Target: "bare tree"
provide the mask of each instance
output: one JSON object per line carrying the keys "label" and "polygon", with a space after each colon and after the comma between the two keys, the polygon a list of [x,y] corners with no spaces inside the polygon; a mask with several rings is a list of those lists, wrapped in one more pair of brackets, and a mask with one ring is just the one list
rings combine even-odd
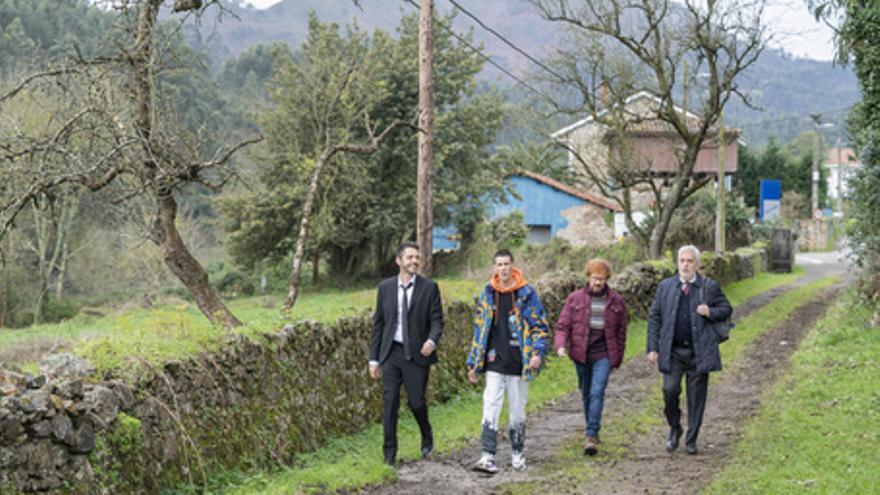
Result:
{"label": "bare tree", "polygon": [[[305,245],[307,241],[309,226],[318,193],[321,178],[325,168],[332,158],[339,153],[371,154],[378,150],[381,142],[392,128],[399,124],[394,124],[385,128],[380,134],[376,135],[370,126],[369,116],[365,114],[365,124],[370,136],[369,144],[339,143],[333,143],[330,132],[328,131],[326,144],[313,170],[302,213],[292,265],[288,293],[282,310],[282,314],[289,314],[293,307],[300,292],[302,267],[305,254]],[[312,279],[317,279],[317,257],[315,257],[315,268]]]}
{"label": "bare tree", "polygon": [[61,191],[56,198],[44,196],[35,199],[31,207],[31,220],[32,234],[26,238],[25,246],[35,257],[37,264],[38,295],[34,307],[34,324],[40,324],[45,297],[53,287],[56,300],[62,297],[65,270],[68,262],[83,246],[71,250],[71,239],[73,222],[78,206],[78,196]]}
{"label": "bare tree", "polygon": [[[114,28],[108,34],[107,51],[97,56],[73,55],[63,66],[29,76],[7,93],[0,95],[0,106],[27,92],[55,95],[62,91],[67,106],[47,123],[50,132],[37,136],[17,132],[14,124],[6,127],[0,135],[0,163],[4,173],[18,178],[0,186],[0,238],[10,230],[20,212],[30,203],[61,188],[72,187],[90,191],[108,191],[116,193],[114,202],[124,202],[138,196],[148,198],[154,208],[154,224],[148,237],[161,248],[165,264],[192,294],[198,307],[212,323],[232,327],[242,324],[226,307],[209,284],[207,274],[185,245],[176,225],[178,205],[174,192],[185,186],[196,184],[219,191],[235,173],[228,165],[233,153],[261,139],[256,137],[225,146],[211,146],[204,136],[182,129],[162,93],[161,75],[177,68],[182,61],[173,60],[177,39],[160,34],[158,19],[163,0],[120,0],[103,2],[118,14]],[[171,7],[173,12],[199,16],[216,1],[176,0]]]}
{"label": "bare tree", "polygon": [[[550,87],[557,91],[557,101],[575,101],[573,105],[557,104],[556,111],[582,116],[584,110],[607,131],[600,139],[610,152],[597,167],[597,159],[571,143],[562,143],[575,158],[587,184],[624,208],[627,225],[653,258],[661,256],[666,232],[675,210],[682,202],[708,182],[711,178],[694,176],[694,168],[700,151],[707,139],[714,139],[722,110],[733,95],[750,104],[748,93],[739,87],[742,73],[754,64],[769,39],[761,17],[767,0],[686,0],[682,2],[666,0],[530,0],[544,18],[567,28],[568,40],[558,51],[552,63],[553,76],[546,79]],[[646,128],[658,130],[676,145],[677,166],[672,175],[660,181],[652,164],[641,159],[632,147],[631,137]],[[648,193],[651,197],[652,221],[640,226],[634,219],[634,195]],[[651,95],[654,104],[636,111],[626,106],[631,97],[641,93]],[[694,86],[699,76],[705,79],[698,85],[706,91],[694,92],[696,102],[687,103],[688,86]]]}

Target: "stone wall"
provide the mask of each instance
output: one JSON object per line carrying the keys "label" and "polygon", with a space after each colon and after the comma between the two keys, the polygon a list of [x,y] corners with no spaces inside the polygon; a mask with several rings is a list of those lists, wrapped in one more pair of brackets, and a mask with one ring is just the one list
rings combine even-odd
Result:
{"label": "stone wall", "polygon": [[828,248],[831,235],[835,227],[834,220],[828,219],[818,220],[803,220],[797,220],[796,226],[797,238],[797,250],[801,252],[806,251],[822,251]]}
{"label": "stone wall", "polygon": [[[352,433],[378,421],[381,416],[381,384],[367,377],[366,357],[371,328],[370,314],[365,313],[327,325],[307,321],[288,326],[276,334],[232,338],[216,352],[146,370],[135,383],[127,384],[107,376],[98,381],[86,362],[72,356],[47,356],[38,378],[10,370],[0,373],[0,493],[153,493],[184,483],[201,484],[211,472],[221,469],[244,469],[289,462],[296,453],[312,450],[331,437]],[[473,305],[457,302],[445,305],[445,329],[439,352],[440,363],[432,368],[429,400],[436,404],[453,396],[466,386],[464,363],[472,332]],[[671,261],[637,263],[616,274],[609,283],[625,296],[632,318],[644,318],[658,282],[675,272]],[[581,274],[551,272],[535,283],[553,327],[567,295],[584,284]],[[761,267],[762,251],[706,258],[710,275],[724,282],[753,275]],[[381,455],[381,445],[376,445],[376,457]]]}
{"label": "stone wall", "polygon": [[613,221],[606,222],[606,216],[610,221],[612,213],[604,208],[591,203],[569,208],[559,213],[568,221],[567,226],[558,232],[557,236],[570,242],[573,246],[594,245],[607,245],[615,242]]}
{"label": "stone wall", "polygon": [[41,365],[41,373],[38,377],[10,370],[0,370],[0,493],[62,491],[93,479],[94,471],[88,455],[95,450],[97,436],[108,431],[116,421],[120,406],[132,403],[130,388],[121,382],[87,383],[86,378],[94,373],[85,361],[72,355],[48,355]]}

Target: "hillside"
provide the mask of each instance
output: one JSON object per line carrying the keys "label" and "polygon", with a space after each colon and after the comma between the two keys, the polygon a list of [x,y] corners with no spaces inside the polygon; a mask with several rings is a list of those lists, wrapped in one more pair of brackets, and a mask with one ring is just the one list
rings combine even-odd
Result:
{"label": "hillside", "polygon": [[[746,142],[755,147],[762,146],[770,135],[776,136],[778,141],[785,142],[812,128],[809,113],[822,113],[823,121],[834,122],[836,126],[825,130],[827,142],[834,142],[843,130],[843,119],[847,111],[859,98],[860,93],[856,79],[850,68],[835,67],[833,63],[793,57],[776,49],[766,50],[741,85],[754,96],[760,110],[751,109],[736,100],[729,106],[726,116],[728,124],[742,127]],[[227,2],[227,7],[235,16],[225,16],[219,21],[204,22],[201,30],[203,39],[211,39],[213,57],[221,59],[237,55],[254,44],[280,41],[297,47],[306,38],[308,13],[314,10],[319,19],[344,25],[356,20],[361,27],[394,32],[401,14],[414,14],[417,9],[410,3],[385,0],[361,0],[359,9],[351,0],[328,0],[318,1],[284,0],[271,8],[260,10],[239,2]],[[470,11],[512,42],[538,58],[548,54],[557,36],[524,0],[482,0],[462,2]],[[492,60],[515,73],[523,75],[535,68],[528,60],[502,41],[479,26],[464,14],[458,13],[454,28],[462,34],[473,28],[475,38]],[[504,89],[514,86],[515,82],[487,64],[483,78]],[[448,1],[437,1],[438,10],[447,13],[453,8]]]}

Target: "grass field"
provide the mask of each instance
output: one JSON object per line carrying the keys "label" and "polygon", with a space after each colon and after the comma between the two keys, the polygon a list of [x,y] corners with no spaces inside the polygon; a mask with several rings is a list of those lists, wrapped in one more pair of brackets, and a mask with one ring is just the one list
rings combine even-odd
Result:
{"label": "grass field", "polygon": [[877,470],[880,465],[880,388],[876,385],[880,371],[880,332],[868,325],[871,312],[848,294],[840,299],[810,333],[792,358],[793,365],[785,377],[763,397],[761,414],[745,429],[743,440],[737,444],[729,466],[706,488],[708,494],[798,494],[802,493],[863,494],[880,492]]}
{"label": "grass field", "polygon": [[[36,371],[35,357],[49,349],[68,348],[90,360],[96,368],[117,370],[129,368],[132,361],[143,361],[156,364],[168,359],[190,356],[221,344],[230,332],[211,325],[194,304],[181,301],[176,304],[164,304],[150,309],[132,308],[102,317],[79,316],[63,323],[40,325],[24,329],[0,331],[0,348],[3,352],[2,361],[21,365],[28,371]],[[371,311],[375,303],[375,288],[355,290],[324,290],[319,293],[305,292],[297,302],[290,319],[280,319],[279,312],[284,295],[255,296],[236,299],[229,302],[230,309],[246,325],[231,332],[244,335],[279,331],[285,323],[307,319],[330,323],[341,317]],[[471,280],[453,279],[439,279],[441,292],[446,300],[467,300],[477,295],[482,288],[482,284]]]}
{"label": "grass field", "polygon": [[[211,492],[229,495],[311,493],[331,492],[335,490],[355,489],[393,479],[394,471],[382,463],[381,450],[382,426],[377,424],[357,434],[333,440],[313,453],[297,456],[293,463],[297,468],[255,473],[218,473],[213,479]],[[481,387],[474,387],[448,402],[431,407],[431,416],[435,434],[435,447],[438,452],[447,453],[462,447],[470,439],[478,437],[482,412]],[[540,377],[530,386],[528,410],[536,410],[550,401],[576,390],[576,379],[569,360],[551,359]],[[804,272],[799,271],[792,274],[762,274],[754,278],[730,284],[725,290],[734,305],[772,288],[792,282]],[[410,460],[418,458],[419,436],[417,426],[410,416],[403,411],[399,427],[399,459]],[[643,320],[630,322],[628,332],[626,358],[644,353],[646,324]],[[618,436],[649,424],[650,407],[634,412],[638,414],[627,422],[626,431],[608,432]],[[582,456],[578,454],[581,470],[583,466]]]}

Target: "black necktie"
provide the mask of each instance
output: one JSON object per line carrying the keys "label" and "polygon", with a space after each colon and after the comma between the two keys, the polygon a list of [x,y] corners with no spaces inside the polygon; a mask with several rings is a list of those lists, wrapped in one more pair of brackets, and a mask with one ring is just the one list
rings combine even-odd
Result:
{"label": "black necktie", "polygon": [[400,286],[403,292],[401,306],[401,326],[404,350],[406,359],[411,359],[411,354],[408,345],[408,309],[407,290],[412,286],[412,282],[405,284],[401,284]]}

